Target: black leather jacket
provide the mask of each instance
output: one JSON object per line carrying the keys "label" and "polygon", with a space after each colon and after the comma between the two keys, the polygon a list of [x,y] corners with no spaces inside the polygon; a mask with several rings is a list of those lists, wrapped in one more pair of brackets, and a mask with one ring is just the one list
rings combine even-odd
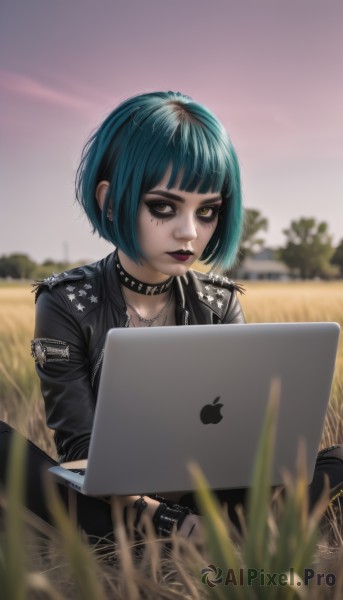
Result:
{"label": "black leather jacket", "polygon": [[[55,441],[60,461],[74,460],[87,457],[99,382],[105,339],[108,330],[114,327],[124,327],[128,325],[125,303],[115,271],[113,253],[92,265],[77,268],[48,278],[36,286],[36,317],[35,338],[32,343],[32,354],[36,361],[36,368],[41,381],[41,388],[45,403],[47,425],[55,431]],[[221,323],[241,323],[245,321],[241,306],[235,292],[241,288],[225,277],[189,271],[185,276],[175,277],[176,325]]]}

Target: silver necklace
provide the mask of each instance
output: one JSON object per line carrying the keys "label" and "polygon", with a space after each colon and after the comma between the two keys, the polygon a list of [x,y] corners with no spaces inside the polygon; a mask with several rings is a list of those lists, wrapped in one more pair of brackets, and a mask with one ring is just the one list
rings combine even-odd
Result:
{"label": "silver necklace", "polygon": [[[161,309],[157,315],[151,318],[146,318],[139,314],[135,307],[128,302],[124,292],[123,293],[126,303],[127,307],[129,307],[133,312],[138,319],[139,323],[146,323],[146,327],[151,327],[153,323],[159,319],[164,313],[167,309],[171,301],[173,295],[171,290],[167,301],[163,308]],[[163,324],[164,326],[167,320],[167,314]],[[132,322],[133,326],[135,327],[134,323]],[[130,320],[132,321],[131,318],[130,316]]]}

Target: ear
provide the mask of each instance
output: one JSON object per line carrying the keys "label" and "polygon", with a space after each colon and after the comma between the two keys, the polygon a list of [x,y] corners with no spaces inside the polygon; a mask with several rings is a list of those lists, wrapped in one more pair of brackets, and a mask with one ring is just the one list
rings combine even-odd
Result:
{"label": "ear", "polygon": [[102,181],[98,183],[95,194],[98,205],[100,209],[101,210],[102,210],[105,202],[106,196],[109,186],[110,185],[108,181],[104,180],[102,180]]}

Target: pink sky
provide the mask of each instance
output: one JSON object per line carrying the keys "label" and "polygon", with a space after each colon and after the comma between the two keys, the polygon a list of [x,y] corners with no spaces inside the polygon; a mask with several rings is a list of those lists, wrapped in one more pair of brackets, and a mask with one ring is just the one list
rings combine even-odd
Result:
{"label": "pink sky", "polygon": [[245,206],[260,209],[269,220],[268,244],[283,244],[283,229],[299,216],[314,216],[329,223],[335,243],[343,237],[343,113],[343,3],[338,0],[179,0],[169,3],[165,0],[96,0],[47,2],[43,0],[5,0],[2,8],[0,36],[1,150],[1,185],[0,254],[23,250],[39,261],[51,256],[57,260],[67,253],[70,259],[95,259],[112,249],[89,234],[89,226],[74,203],[73,179],[82,146],[89,133],[119,101],[135,93],[160,89],[181,90],[206,105],[220,117],[234,141],[241,163]]}

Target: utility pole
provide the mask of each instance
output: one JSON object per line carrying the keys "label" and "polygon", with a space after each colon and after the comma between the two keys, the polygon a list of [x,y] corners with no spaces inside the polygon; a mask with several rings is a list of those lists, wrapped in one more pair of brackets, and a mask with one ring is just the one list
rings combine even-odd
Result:
{"label": "utility pole", "polygon": [[69,245],[67,241],[64,241],[63,244],[63,262],[66,264],[70,264],[69,255]]}

